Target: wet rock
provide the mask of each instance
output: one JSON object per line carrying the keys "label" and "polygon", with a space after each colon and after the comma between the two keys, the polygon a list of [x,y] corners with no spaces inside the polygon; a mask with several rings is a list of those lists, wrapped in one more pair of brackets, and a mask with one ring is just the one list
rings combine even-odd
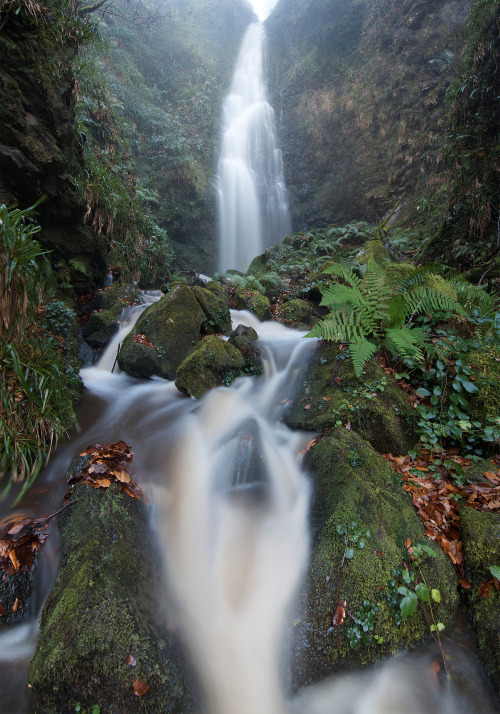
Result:
{"label": "wet rock", "polygon": [[[29,682],[44,713],[63,714],[74,712],[76,702],[81,702],[82,709],[89,711],[96,705],[109,714],[144,712],[181,713],[193,710],[179,656],[167,633],[159,624],[156,587],[159,581],[159,559],[149,528],[145,504],[124,493],[115,483],[106,489],[97,489],[83,483],[74,488],[72,498],[78,501],[59,516],[62,553],[61,569],[53,589],[43,609],[38,646],[29,672]],[[150,688],[142,697],[134,694],[134,683],[138,678]]]}
{"label": "wet rock", "polygon": [[232,327],[230,314],[227,302],[218,294],[215,291],[199,287],[193,287],[193,293],[206,317],[201,327],[202,334],[210,334],[219,333],[228,334]]}
{"label": "wet rock", "polygon": [[313,313],[311,305],[307,301],[300,299],[293,299],[284,303],[281,307],[276,310],[275,317],[278,321],[290,327],[306,330],[310,328]]}
{"label": "wet rock", "polygon": [[118,329],[118,322],[124,307],[140,302],[140,291],[135,285],[115,283],[110,287],[96,292],[93,301],[93,310],[88,321],[82,325],[82,336],[91,347],[102,349],[108,344]]}
{"label": "wet rock", "polygon": [[[423,614],[418,610],[399,625],[395,624],[388,596],[395,600],[397,612],[401,598],[396,588],[402,585],[391,571],[403,567],[404,541],[409,537],[413,546],[420,542],[430,547],[436,557],[427,557],[416,571],[418,580],[441,592],[441,605],[433,604],[433,616],[446,624],[452,621],[458,605],[457,579],[451,562],[438,547],[429,540],[408,496],[397,483],[397,475],[387,462],[357,434],[344,428],[337,428],[307,451],[304,464],[311,477],[313,492],[311,515],[313,539],[311,564],[302,602],[301,623],[297,626],[294,669],[295,685],[301,686],[321,678],[331,671],[356,668],[371,663],[412,645],[431,634]],[[344,605],[345,611],[359,620],[358,634],[352,632],[355,622],[347,613],[342,622],[333,622],[337,604]],[[350,540],[346,551],[346,534],[348,530]],[[368,645],[361,640],[366,634]],[[377,643],[375,635],[383,640]]]}
{"label": "wet rock", "polygon": [[[469,609],[476,634],[479,655],[486,671],[500,697],[500,592],[491,581],[493,577],[489,569],[493,565],[500,566],[500,514],[485,512],[462,505],[461,510],[462,536],[464,552],[465,574],[472,586],[468,593]],[[481,585],[486,586],[489,581],[491,586],[486,590],[479,590]]]}
{"label": "wet rock", "polygon": [[33,598],[33,581],[35,576],[36,564],[36,559],[29,572],[19,570],[12,574],[3,573],[0,568],[0,629],[5,625],[20,621],[34,615]]}
{"label": "wet rock", "polygon": [[353,366],[345,351],[339,352],[337,345],[324,343],[317,346],[289,410],[284,417],[288,426],[295,429],[318,431],[347,423],[379,452],[399,454],[406,453],[415,443],[417,439],[408,421],[412,415],[404,392],[398,386],[394,380],[386,375],[377,363],[367,362],[360,378],[356,377]]}
{"label": "wet rock", "polygon": [[[170,292],[146,310],[140,317],[131,333],[125,338],[118,356],[119,368],[132,376],[146,378],[156,375],[171,380],[175,379],[177,368],[198,342],[202,325],[206,318],[191,288],[178,282]],[[147,342],[134,341],[134,336],[144,335]]]}
{"label": "wet rock", "polygon": [[229,386],[237,377],[243,374],[245,366],[245,360],[242,354],[235,346],[216,336],[209,335],[199,343],[183,361],[178,368],[175,383],[178,390],[198,399],[206,392],[214,387],[221,385]]}
{"label": "wet rock", "polygon": [[237,309],[246,309],[255,314],[261,322],[270,318],[270,302],[268,298],[260,292],[255,290],[247,290],[239,289],[236,294],[236,305]]}
{"label": "wet rock", "polygon": [[236,329],[230,334],[228,342],[239,350],[243,357],[245,362],[244,369],[244,373],[256,376],[262,374],[262,357],[261,352],[255,342],[258,338],[257,332],[253,328],[242,325],[238,325]]}

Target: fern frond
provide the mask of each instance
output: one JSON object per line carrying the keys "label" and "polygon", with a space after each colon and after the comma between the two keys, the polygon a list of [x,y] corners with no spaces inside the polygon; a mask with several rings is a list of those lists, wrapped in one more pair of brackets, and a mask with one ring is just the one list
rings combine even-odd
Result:
{"label": "fern frond", "polygon": [[324,273],[332,275],[342,279],[346,283],[352,287],[360,287],[361,281],[351,268],[345,266],[338,263],[332,263],[325,268]]}
{"label": "fern frond", "polygon": [[373,356],[377,351],[377,346],[373,343],[365,339],[349,343],[349,351],[355,372],[356,376],[360,377],[364,366]]}
{"label": "fern frond", "polygon": [[386,272],[384,268],[380,266],[370,257],[368,264],[368,268],[361,286],[361,290],[365,297],[372,318],[375,323],[384,319],[387,314],[388,306],[392,291],[390,286],[385,279]]}
{"label": "fern frond", "polygon": [[459,279],[454,279],[448,281],[455,291],[457,295],[458,301],[467,312],[471,312],[475,308],[478,312],[480,317],[489,318],[493,316],[495,312],[495,307],[493,298],[487,293],[483,287],[479,286],[475,286],[469,283]]}
{"label": "fern frond", "polygon": [[353,307],[360,307],[366,304],[366,300],[360,290],[356,287],[351,287],[344,284],[338,283],[333,286],[324,287],[321,289],[322,295],[322,299],[320,305],[331,308],[333,311],[338,310],[345,306],[349,305]]}
{"label": "fern frond", "polygon": [[365,339],[365,333],[360,318],[359,313],[355,313],[348,310],[340,310],[342,311],[333,312],[324,319],[316,324],[306,337],[316,337],[327,341],[347,343],[356,342]]}
{"label": "fern frond", "polygon": [[398,286],[400,292],[405,292],[417,286],[425,284],[429,276],[433,274],[443,276],[447,275],[450,271],[450,267],[437,263],[429,263],[417,267],[412,275],[401,281]]}
{"label": "fern frond", "polygon": [[391,353],[395,356],[405,358],[411,358],[419,360],[423,360],[424,356],[424,350],[426,350],[426,334],[424,330],[417,328],[409,329],[411,328],[403,326],[386,329],[386,344]]}
{"label": "fern frond", "polygon": [[449,312],[460,315],[465,316],[465,312],[461,305],[455,300],[445,295],[440,291],[422,286],[418,286],[413,289],[404,295],[405,311],[406,313],[405,317],[412,317],[418,314],[433,313],[440,311]]}

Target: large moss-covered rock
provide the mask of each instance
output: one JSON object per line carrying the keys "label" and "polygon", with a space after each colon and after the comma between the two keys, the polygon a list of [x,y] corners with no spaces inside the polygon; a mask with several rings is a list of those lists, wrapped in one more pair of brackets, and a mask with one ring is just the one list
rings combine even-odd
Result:
{"label": "large moss-covered rock", "polygon": [[467,363],[473,371],[475,378],[475,385],[479,391],[469,397],[472,416],[486,426],[499,417],[500,391],[500,349],[491,348],[487,350],[475,350],[467,353]]}
{"label": "large moss-covered rock", "polygon": [[213,290],[206,289],[201,287],[193,287],[192,291],[206,317],[202,324],[201,329],[204,334],[222,333],[227,335],[232,329],[231,318],[227,302],[218,294]]}
{"label": "large moss-covered rock", "polygon": [[293,299],[286,302],[279,308],[275,311],[275,318],[280,322],[288,326],[299,329],[307,329],[311,327],[312,313],[312,307],[307,301],[300,299]]}
{"label": "large moss-covered rock", "polygon": [[487,597],[481,596],[478,591],[480,584],[492,580],[492,575],[489,568],[494,565],[500,567],[500,513],[488,513],[462,505],[461,510],[462,535],[466,576],[473,586],[469,592],[469,606],[476,634],[479,654],[487,673],[500,696],[500,592],[492,585]]}
{"label": "large moss-covered rock", "polygon": [[258,319],[262,321],[266,320],[270,318],[270,302],[268,298],[260,292],[255,290],[247,290],[239,289],[236,294],[236,307],[239,309],[246,309],[255,314]]}
{"label": "large moss-covered rock", "polygon": [[[108,714],[143,712],[182,713],[192,710],[179,658],[168,641],[167,635],[157,623],[155,598],[157,585],[160,580],[158,558],[149,532],[148,519],[144,504],[124,493],[115,484],[104,490],[81,484],[73,488],[72,499],[77,501],[60,515],[62,559],[60,572],[42,613],[39,644],[30,669],[29,681],[44,711],[51,714],[70,714],[78,701],[87,712],[95,705]],[[141,698],[134,693],[134,683],[138,678],[150,688]],[[136,667],[127,663],[127,654],[134,659]]]}
{"label": "large moss-covered rock", "polygon": [[387,249],[381,240],[372,240],[365,244],[361,250],[356,256],[358,261],[362,265],[367,265],[371,257],[375,262],[375,263],[382,267],[389,264],[392,259]]}
{"label": "large moss-covered rock", "polygon": [[177,370],[175,385],[183,393],[199,398],[210,389],[223,384],[228,385],[232,383],[235,378],[243,374],[245,366],[245,359],[237,348],[223,339],[213,335],[209,335],[199,343],[195,349],[186,357]]}
{"label": "large moss-covered rock", "polygon": [[[429,628],[422,613],[418,610],[400,625],[395,624],[387,597],[396,598],[397,610],[401,598],[390,584],[395,578],[398,586],[403,585],[393,573],[393,569],[402,568],[405,551],[400,542],[410,538],[412,544],[425,543],[436,555],[423,560],[421,571],[416,570],[418,580],[441,591],[441,604],[432,606],[434,617],[447,624],[452,620],[458,603],[456,574],[450,561],[439,548],[424,535],[423,527],[408,496],[397,483],[397,475],[387,462],[359,436],[351,430],[339,428],[308,450],[304,464],[311,477],[313,490],[312,517],[313,544],[310,570],[302,601],[302,620],[296,628],[296,643],[294,670],[295,683],[300,686],[321,678],[329,672],[366,665],[408,647],[429,635]],[[364,624],[371,635],[371,643],[354,650],[350,645],[348,631],[355,624],[348,614],[342,624],[331,627],[337,601],[345,604],[346,612],[359,619],[362,637]],[[346,531],[349,532],[351,551],[346,551]],[[375,635],[384,640],[378,644]]]}
{"label": "large moss-covered rock", "polygon": [[336,426],[339,422],[344,423],[349,422],[352,428],[381,453],[406,453],[417,440],[408,422],[411,412],[406,396],[393,379],[387,376],[376,362],[367,362],[360,378],[356,377],[352,363],[344,351],[339,351],[336,345],[322,343],[317,346],[289,410],[285,416],[285,421],[291,428],[318,431]]}
{"label": "large moss-covered rock", "polygon": [[[131,333],[125,338],[118,356],[119,368],[134,377],[149,377],[155,375],[171,380],[175,379],[177,368],[198,342],[201,327],[206,318],[191,288],[186,285],[179,283],[166,295],[146,310],[140,317]],[[144,335],[150,344],[134,341],[134,335]]]}

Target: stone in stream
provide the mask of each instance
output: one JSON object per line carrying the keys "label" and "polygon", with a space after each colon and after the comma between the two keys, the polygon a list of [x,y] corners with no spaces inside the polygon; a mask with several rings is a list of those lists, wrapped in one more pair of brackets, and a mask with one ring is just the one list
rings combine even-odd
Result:
{"label": "stone in stream", "polygon": [[[301,612],[295,630],[293,681],[297,687],[316,681],[333,671],[359,669],[412,646],[431,635],[429,624],[443,622],[447,627],[453,620],[458,606],[457,579],[452,563],[439,547],[424,534],[424,528],[414,509],[409,495],[402,490],[397,475],[388,462],[355,432],[344,428],[336,428],[306,452],[304,466],[311,476],[313,492],[311,523],[313,539],[311,564],[301,600]],[[402,597],[397,588],[407,587],[414,591],[417,581],[441,592],[441,603],[431,602],[432,616],[427,602],[428,624],[420,608],[397,625]],[[428,550],[420,566],[411,563],[404,542],[414,547],[422,543]],[[407,583],[404,579],[404,559],[416,577]]]}
{"label": "stone in stream", "polygon": [[[58,517],[61,536],[61,567],[55,585],[42,611],[39,643],[29,672],[29,682],[44,712],[63,714],[74,712],[76,703],[80,702],[83,709],[89,711],[96,705],[107,714],[150,712],[170,714],[193,711],[179,655],[171,641],[170,635],[160,623],[165,619],[158,612],[157,594],[161,581],[160,558],[150,532],[145,504],[125,493],[116,482],[103,489],[79,482],[73,489],[71,500],[77,500]],[[72,469],[81,472],[88,462],[80,460]]]}

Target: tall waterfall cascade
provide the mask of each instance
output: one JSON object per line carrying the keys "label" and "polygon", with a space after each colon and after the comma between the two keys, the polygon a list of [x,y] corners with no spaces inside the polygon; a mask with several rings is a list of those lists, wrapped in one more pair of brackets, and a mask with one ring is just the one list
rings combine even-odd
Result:
{"label": "tall waterfall cascade", "polygon": [[239,53],[230,91],[224,102],[221,150],[217,176],[219,228],[219,255],[218,268],[222,272],[230,268],[247,269],[253,258],[272,245],[278,243],[291,230],[287,194],[283,173],[282,157],[277,140],[274,112],[266,98],[263,61],[265,38],[265,32],[262,23],[254,23],[249,26]]}

